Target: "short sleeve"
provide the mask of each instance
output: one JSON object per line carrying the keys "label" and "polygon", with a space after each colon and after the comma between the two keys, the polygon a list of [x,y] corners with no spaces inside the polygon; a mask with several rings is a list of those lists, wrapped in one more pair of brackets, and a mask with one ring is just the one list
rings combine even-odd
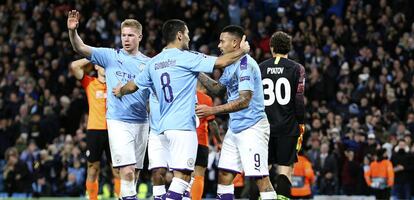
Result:
{"label": "short sleeve", "polygon": [[184,56],[185,60],[183,64],[189,67],[190,70],[196,72],[201,72],[212,73],[217,57],[209,56],[201,53],[189,51],[185,51]]}
{"label": "short sleeve", "polygon": [[246,56],[242,58],[240,62],[239,69],[237,70],[238,74],[239,82],[239,91],[248,90],[253,91],[254,89],[254,76],[253,72],[254,68],[250,65],[248,64],[247,60],[248,60]]}
{"label": "short sleeve", "polygon": [[134,83],[139,87],[141,87],[150,88],[153,84],[150,74],[150,69],[149,71],[150,66],[151,65],[147,64],[142,72],[134,79]]}
{"label": "short sleeve", "polygon": [[116,52],[114,49],[108,48],[100,48],[92,47],[92,53],[89,59],[92,63],[102,66],[104,68],[106,68],[107,67],[109,63],[111,58],[115,57]]}

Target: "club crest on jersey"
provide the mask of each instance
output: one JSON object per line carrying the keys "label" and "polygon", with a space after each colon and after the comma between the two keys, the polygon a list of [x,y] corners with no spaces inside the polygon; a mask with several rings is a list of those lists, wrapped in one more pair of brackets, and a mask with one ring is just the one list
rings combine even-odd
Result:
{"label": "club crest on jersey", "polygon": [[121,155],[117,154],[114,156],[114,162],[118,164],[121,162]]}
{"label": "club crest on jersey", "polygon": [[140,64],[138,67],[139,71],[142,72],[145,66],[145,64]]}
{"label": "club crest on jersey", "polygon": [[187,161],[188,168],[189,167],[193,167],[194,165],[194,159],[193,158],[189,158]]}

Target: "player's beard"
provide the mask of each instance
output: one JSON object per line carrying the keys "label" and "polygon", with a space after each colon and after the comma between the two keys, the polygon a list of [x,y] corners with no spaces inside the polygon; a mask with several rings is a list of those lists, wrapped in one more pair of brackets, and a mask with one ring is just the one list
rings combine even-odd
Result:
{"label": "player's beard", "polygon": [[186,43],[184,45],[183,43],[182,49],[185,50],[189,50],[189,45],[190,44]]}

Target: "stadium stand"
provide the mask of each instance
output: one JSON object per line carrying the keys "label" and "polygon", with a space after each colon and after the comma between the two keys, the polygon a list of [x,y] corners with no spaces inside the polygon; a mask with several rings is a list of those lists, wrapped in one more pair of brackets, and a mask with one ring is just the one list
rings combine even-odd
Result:
{"label": "stadium stand", "polygon": [[[251,55],[259,62],[270,57],[269,40],[272,33],[277,30],[285,31],[293,36],[293,51],[288,55],[304,65],[307,71],[306,90],[306,134],[303,146],[307,157],[311,163],[317,180],[312,186],[312,195],[374,195],[379,188],[374,185],[368,185],[363,176],[380,149],[385,149],[384,159],[390,159],[395,173],[393,184],[385,186],[396,197],[405,199],[414,194],[414,146],[412,140],[414,132],[414,15],[412,11],[414,1],[406,0],[238,0],[177,0],[165,1],[155,0],[117,1],[95,0],[70,1],[34,0],[4,0],[0,5],[0,197],[49,196],[83,196],[86,166],[85,149],[85,139],[87,104],[86,97],[79,82],[68,71],[69,62],[81,58],[71,49],[66,27],[67,11],[77,9],[82,13],[79,30],[84,41],[94,46],[120,47],[120,22],[127,18],[137,19],[143,24],[144,36],[141,45],[143,53],[151,57],[160,52],[162,45],[160,29],[162,22],[173,17],[186,21],[191,33],[191,49],[214,55],[218,54],[217,39],[222,28],[230,23],[243,26],[251,46]],[[216,188],[216,153],[211,146],[210,161],[206,178],[205,197],[215,197]],[[100,180],[103,187],[102,195],[111,196],[111,174],[107,166]],[[238,198],[248,198],[256,193],[249,180],[245,180],[238,194]],[[141,197],[151,197],[149,174],[143,173]],[[217,121],[222,135],[227,131],[227,116],[218,116]],[[215,70],[212,76],[217,81],[221,74],[221,70]],[[222,104],[225,98],[214,98],[214,104]]]}

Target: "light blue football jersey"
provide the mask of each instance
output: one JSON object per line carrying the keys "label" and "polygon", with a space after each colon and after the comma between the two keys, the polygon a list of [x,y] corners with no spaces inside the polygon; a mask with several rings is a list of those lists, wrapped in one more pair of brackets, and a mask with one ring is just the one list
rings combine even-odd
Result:
{"label": "light blue football jersey", "polygon": [[126,51],[122,49],[100,48],[92,48],[92,54],[90,58],[91,62],[99,65],[105,68],[105,77],[108,90],[107,97],[107,111],[106,118],[109,119],[122,121],[132,123],[142,123],[148,121],[148,115],[146,107],[150,92],[148,88],[143,88],[129,95],[126,95],[120,98],[113,95],[111,91],[120,83],[124,86],[128,81],[133,80],[142,72],[150,58],[140,53],[138,55],[134,56],[129,55]]}
{"label": "light blue football jersey", "polygon": [[160,133],[159,128],[160,115],[159,102],[155,93],[156,92],[151,92],[149,99],[150,113],[150,117],[149,115],[150,121],[150,128],[153,133],[158,134]]}
{"label": "light blue football jersey", "polygon": [[213,71],[215,62],[217,57],[206,56],[206,55],[200,53],[174,48],[169,49],[165,49],[160,53],[148,62],[143,74],[142,74],[135,79],[135,83],[140,87],[149,87],[153,86],[156,92],[160,105],[160,116],[159,131],[163,132],[166,130],[188,130],[195,131],[196,129],[195,113],[196,95],[196,83],[199,72],[211,73]]}
{"label": "light blue football jersey", "polygon": [[238,61],[226,67],[220,79],[220,83],[226,86],[227,90],[228,102],[235,100],[239,98],[239,91],[248,90],[252,91],[253,93],[250,103],[248,107],[242,110],[236,112],[230,113],[230,126],[229,126],[233,133],[238,133],[254,125],[260,120],[265,117],[266,117],[264,103],[263,86],[262,86],[260,69],[257,63],[253,58],[248,55],[245,55]]}

